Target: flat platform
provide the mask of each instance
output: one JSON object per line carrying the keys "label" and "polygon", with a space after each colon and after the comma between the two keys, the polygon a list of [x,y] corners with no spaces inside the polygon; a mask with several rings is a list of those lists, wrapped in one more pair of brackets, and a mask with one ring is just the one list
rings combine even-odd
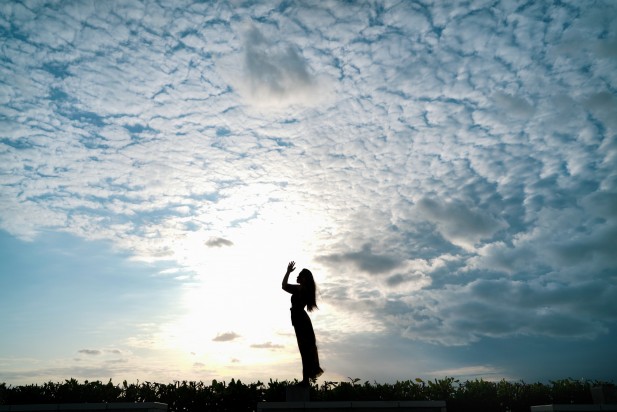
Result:
{"label": "flat platform", "polygon": [[545,405],[531,406],[531,412],[588,412],[613,411],[617,412],[617,404],[551,404]]}
{"label": "flat platform", "polygon": [[168,408],[168,404],[156,402],[148,402],[128,403],[118,402],[116,403],[74,403],[52,404],[34,404],[12,405],[0,405],[0,412],[45,412],[49,411],[64,412],[99,412],[103,411],[124,412],[166,412]]}
{"label": "flat platform", "polygon": [[305,411],[324,412],[363,411],[380,412],[384,411],[389,412],[446,412],[446,401],[348,401],[340,401],[338,402],[260,402],[257,406],[257,411],[260,412],[274,411],[279,412],[288,412]]}

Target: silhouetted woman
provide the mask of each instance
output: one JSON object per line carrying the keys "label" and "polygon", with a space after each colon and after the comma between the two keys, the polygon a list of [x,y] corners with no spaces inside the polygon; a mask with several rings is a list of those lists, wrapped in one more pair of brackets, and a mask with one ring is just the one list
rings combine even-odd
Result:
{"label": "silhouetted woman", "polygon": [[311,321],[304,309],[305,305],[310,312],[317,308],[316,301],[316,286],[311,272],[307,269],[303,269],[299,274],[297,278],[298,285],[288,284],[289,274],[295,270],[295,262],[293,261],[288,264],[286,273],[282,282],[282,288],[287,292],[292,294],[291,299],[291,320],[294,327],[300,353],[302,358],[303,376],[302,385],[309,386],[309,380],[319,377],[323,372],[319,364],[318,354],[315,336]]}

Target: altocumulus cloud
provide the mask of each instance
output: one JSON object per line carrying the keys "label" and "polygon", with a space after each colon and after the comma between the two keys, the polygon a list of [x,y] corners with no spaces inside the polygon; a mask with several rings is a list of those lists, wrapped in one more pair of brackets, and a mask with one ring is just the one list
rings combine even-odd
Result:
{"label": "altocumulus cloud", "polygon": [[234,332],[227,332],[218,335],[214,338],[212,340],[216,342],[227,342],[232,341],[240,337],[241,336]]}
{"label": "altocumulus cloud", "polygon": [[[65,231],[86,239],[104,239],[146,261],[169,259],[190,268],[190,258],[177,246],[199,234],[212,253],[229,251],[238,245],[234,236],[256,221],[307,214],[324,216],[311,231],[311,268],[319,275],[322,297],[339,317],[326,313],[315,321],[326,348],[353,341],[361,325],[400,345],[429,344],[451,347],[512,339],[550,339],[553,344],[614,336],[617,319],[617,96],[617,4],[613,2],[517,2],[505,1],[425,4],[415,2],[335,3],[243,3],[88,2],[26,5],[16,1],[1,6],[0,24],[5,42],[0,69],[1,132],[0,141],[0,227],[15,237],[31,240],[48,230]],[[233,341],[240,335],[232,332],[216,336],[214,341]],[[460,370],[477,370],[477,365],[460,364]],[[358,367],[351,362],[336,365],[341,369]],[[357,314],[363,321],[344,322]]]}
{"label": "altocumulus cloud", "polygon": [[[280,37],[280,31],[274,29],[268,25],[263,25],[259,28],[252,23],[249,27],[242,28],[243,37],[240,45],[241,55],[232,55],[223,57],[216,62],[222,74],[251,106],[258,109],[277,110],[290,106],[309,107],[324,104],[330,97],[327,78],[318,74],[311,66],[310,62],[303,54],[303,49],[301,45],[306,40],[299,38],[290,40]],[[299,30],[298,35],[303,32]]]}
{"label": "altocumulus cloud", "polygon": [[206,246],[211,247],[217,247],[232,246],[233,242],[229,240],[222,238],[209,238],[205,243]]}
{"label": "altocumulus cloud", "polygon": [[92,349],[83,349],[78,351],[78,353],[79,353],[87,355],[100,355],[102,352],[100,350]]}
{"label": "altocumulus cloud", "polygon": [[264,343],[258,344],[253,344],[250,346],[251,348],[262,349],[269,349],[273,350],[280,349],[284,348],[284,346],[279,344],[275,344],[269,341]]}

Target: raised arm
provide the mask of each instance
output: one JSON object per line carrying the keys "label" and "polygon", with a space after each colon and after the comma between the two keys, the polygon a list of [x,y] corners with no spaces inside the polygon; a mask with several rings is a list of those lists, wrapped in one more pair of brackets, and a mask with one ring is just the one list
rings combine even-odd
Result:
{"label": "raised arm", "polygon": [[295,270],[295,263],[296,262],[292,261],[288,264],[287,270],[284,276],[282,283],[282,289],[288,292],[289,293],[294,293],[299,287],[299,285],[292,285],[288,283],[288,279],[290,274]]}

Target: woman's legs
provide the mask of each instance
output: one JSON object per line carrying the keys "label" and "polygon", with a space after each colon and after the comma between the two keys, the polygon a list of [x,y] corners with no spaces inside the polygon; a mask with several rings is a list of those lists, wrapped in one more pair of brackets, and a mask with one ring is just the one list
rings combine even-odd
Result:
{"label": "woman's legs", "polygon": [[308,386],[311,379],[315,378],[321,375],[323,372],[319,365],[318,353],[317,349],[315,335],[309,316],[305,314],[294,322],[294,327],[299,349],[301,355],[303,371],[302,370],[303,378],[301,384],[304,386]]}
{"label": "woman's legs", "polygon": [[299,350],[301,356],[302,366],[302,380],[300,383],[301,386],[309,386],[309,377],[308,375],[309,371],[308,358],[306,355],[306,347],[305,338],[300,328],[295,327],[296,336]]}
{"label": "woman's legs", "polygon": [[312,379],[319,377],[323,372],[319,364],[318,354],[316,344],[313,340],[309,339],[307,342],[300,337],[297,339],[302,361],[302,373],[303,377],[302,384],[308,386],[311,378]]}

